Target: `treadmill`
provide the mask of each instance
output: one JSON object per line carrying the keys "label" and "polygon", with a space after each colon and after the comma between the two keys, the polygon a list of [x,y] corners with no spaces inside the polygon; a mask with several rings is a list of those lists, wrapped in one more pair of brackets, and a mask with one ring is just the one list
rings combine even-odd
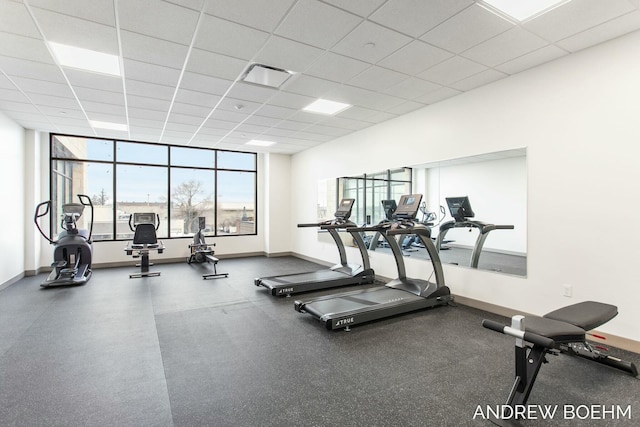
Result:
{"label": "treadmill", "polygon": [[[325,324],[326,328],[330,330],[342,329],[349,330],[351,326],[431,307],[449,304],[454,299],[445,285],[442,267],[438,253],[430,236],[429,228],[414,221],[423,195],[403,195],[399,201],[394,220],[386,222],[370,227],[350,228],[346,230],[353,234],[363,231],[379,231],[391,248],[398,270],[398,278],[383,286],[320,297],[306,301],[296,301],[294,306],[296,311],[309,314]],[[407,278],[403,257],[398,241],[408,234],[416,234],[428,252],[434,269],[435,283],[427,280]]]}
{"label": "treadmill", "polygon": [[328,232],[336,244],[339,252],[340,262],[329,269],[310,272],[260,278],[254,280],[255,285],[267,288],[273,296],[289,296],[293,294],[350,285],[372,284],[376,276],[370,265],[366,246],[360,233],[351,233],[356,244],[360,251],[363,263],[362,265],[348,264],[344,244],[337,230],[355,228],[356,224],[349,220],[356,199],[342,199],[335,214],[333,220],[309,224],[298,224],[298,227],[317,227]]}

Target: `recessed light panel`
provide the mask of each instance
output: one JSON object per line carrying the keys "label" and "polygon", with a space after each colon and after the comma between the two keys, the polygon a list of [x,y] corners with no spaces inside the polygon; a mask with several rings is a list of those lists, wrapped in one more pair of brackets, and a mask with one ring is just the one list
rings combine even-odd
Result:
{"label": "recessed light panel", "polygon": [[521,22],[543,14],[559,6],[569,2],[570,0],[494,0],[483,0],[483,2],[494,9],[507,15]]}
{"label": "recessed light panel", "polygon": [[120,64],[118,55],[108,54],[92,50],[51,42],[47,42],[58,62],[62,66],[98,73],[116,76],[120,76]]}
{"label": "recessed light panel", "polygon": [[123,124],[115,123],[90,120],[90,125],[94,128],[122,131],[127,131],[129,127],[125,124]]}
{"label": "recessed light panel", "polygon": [[256,140],[250,140],[250,141],[246,143],[246,145],[261,146],[265,147],[268,146],[274,145],[275,143],[274,141]]}
{"label": "recessed light panel", "polygon": [[303,109],[304,111],[323,114],[334,115],[352,106],[349,104],[333,101],[322,99],[318,99]]}

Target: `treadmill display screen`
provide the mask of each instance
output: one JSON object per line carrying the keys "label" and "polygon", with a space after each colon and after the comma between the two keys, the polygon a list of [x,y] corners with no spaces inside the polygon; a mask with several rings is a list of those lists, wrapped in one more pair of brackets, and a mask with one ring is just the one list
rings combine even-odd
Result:
{"label": "treadmill display screen", "polygon": [[469,199],[466,195],[461,197],[447,197],[446,200],[451,215],[456,221],[460,222],[464,222],[466,218],[470,218],[474,217],[474,213],[471,207]]}
{"label": "treadmill display screen", "polygon": [[416,217],[422,197],[422,195],[418,194],[414,194],[412,195],[403,195],[400,200],[395,214],[397,218],[402,219],[413,219]]}
{"label": "treadmill display screen", "polygon": [[355,203],[355,199],[342,199],[339,205],[337,210],[334,215],[336,218],[346,220],[350,217],[354,203]]}

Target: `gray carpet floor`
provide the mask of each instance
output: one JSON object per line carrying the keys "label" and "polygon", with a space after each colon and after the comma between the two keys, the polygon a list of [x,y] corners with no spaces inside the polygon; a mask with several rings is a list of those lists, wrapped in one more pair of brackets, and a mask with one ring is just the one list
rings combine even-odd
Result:
{"label": "gray carpet floor", "polygon": [[[128,279],[134,268],[96,269],[90,282],[82,287],[40,289],[44,276],[24,278],[0,293],[0,426],[443,426],[492,425],[477,414],[477,408],[504,403],[513,381],[513,339],[481,328],[482,318],[505,319],[464,306],[440,307],[354,327],[350,332],[326,330],[321,323],[292,309],[294,298],[272,298],[265,289],[252,286],[254,277],[314,270],[322,266],[290,257],[221,260],[218,271],[231,273],[228,279],[202,280],[200,275],[210,270],[206,265],[171,264],[150,267],[163,273],[160,277]],[[586,426],[637,425],[640,414],[640,382],[636,378],[592,362],[567,356],[552,357],[541,370],[528,403],[544,405],[617,405],[631,408],[632,420],[565,420],[558,413],[551,424],[555,426],[576,425]],[[612,348],[613,353],[638,364],[640,356]],[[524,426],[550,425],[550,421],[528,420]],[[340,291],[334,290],[303,295],[308,297]]]}

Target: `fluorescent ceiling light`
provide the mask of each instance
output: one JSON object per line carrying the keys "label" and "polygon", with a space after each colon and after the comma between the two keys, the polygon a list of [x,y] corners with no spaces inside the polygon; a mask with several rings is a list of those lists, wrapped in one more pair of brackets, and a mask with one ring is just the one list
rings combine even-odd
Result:
{"label": "fluorescent ceiling light", "polygon": [[92,50],[51,42],[47,42],[50,48],[58,62],[62,66],[98,73],[116,76],[120,76],[120,61],[117,55],[108,54]]}
{"label": "fluorescent ceiling light", "polygon": [[250,141],[246,143],[246,145],[261,146],[265,147],[268,146],[274,145],[275,143],[274,141],[256,140],[250,140]]}
{"label": "fluorescent ceiling light", "polygon": [[127,131],[129,127],[125,124],[123,124],[115,123],[90,120],[90,125],[94,128],[122,131]]}
{"label": "fluorescent ceiling light", "polygon": [[483,2],[495,10],[499,11],[520,22],[539,16],[572,0],[538,0],[534,1],[530,0],[483,0]]}
{"label": "fluorescent ceiling light", "polygon": [[323,99],[319,99],[302,109],[305,111],[316,113],[334,115],[350,107],[350,104],[342,103]]}

